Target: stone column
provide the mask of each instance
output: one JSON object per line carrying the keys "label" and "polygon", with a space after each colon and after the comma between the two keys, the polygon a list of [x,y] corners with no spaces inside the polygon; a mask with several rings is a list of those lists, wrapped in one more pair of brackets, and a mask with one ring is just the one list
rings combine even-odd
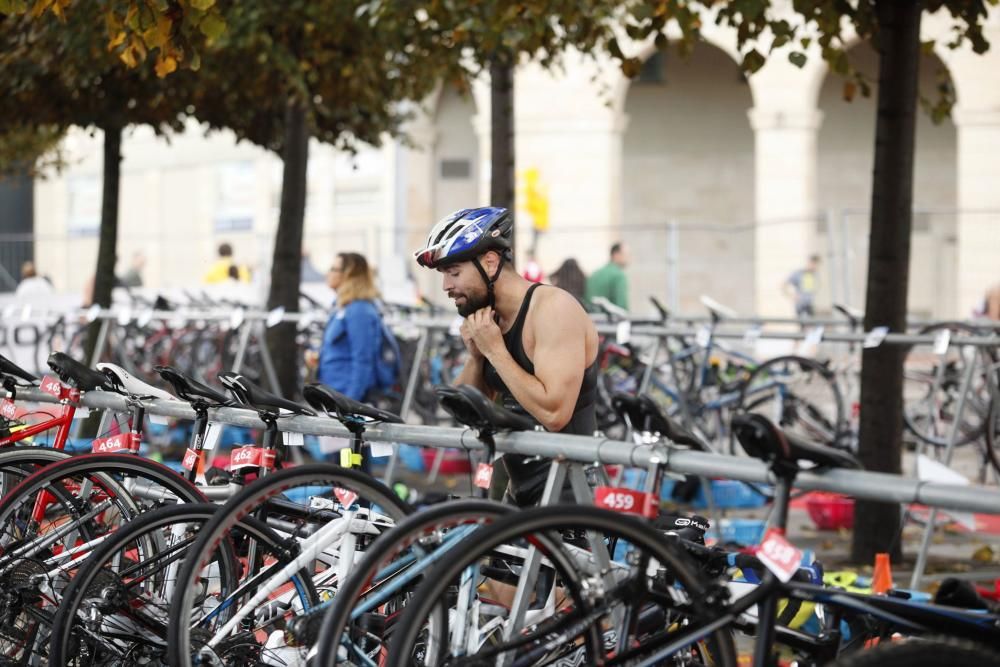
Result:
{"label": "stone column", "polygon": [[755,133],[755,218],[757,225],[755,236],[755,312],[763,316],[786,317],[794,315],[794,307],[782,293],[782,284],[790,273],[804,265],[808,255],[814,252],[818,213],[817,206],[817,134],[823,113],[814,109],[788,110],[758,107],[749,111],[751,125]]}

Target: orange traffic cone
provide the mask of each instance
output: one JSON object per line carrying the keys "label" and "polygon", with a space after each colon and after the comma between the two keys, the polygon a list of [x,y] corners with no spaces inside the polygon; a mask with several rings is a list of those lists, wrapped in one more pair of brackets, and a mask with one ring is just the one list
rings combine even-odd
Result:
{"label": "orange traffic cone", "polygon": [[872,580],[872,591],[876,594],[886,594],[893,586],[890,559],[888,553],[877,553]]}

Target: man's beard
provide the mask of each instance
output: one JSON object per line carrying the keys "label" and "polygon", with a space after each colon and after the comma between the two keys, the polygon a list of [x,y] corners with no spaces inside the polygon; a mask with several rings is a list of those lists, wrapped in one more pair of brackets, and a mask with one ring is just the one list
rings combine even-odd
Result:
{"label": "man's beard", "polygon": [[460,316],[464,318],[485,307],[489,306],[488,294],[477,295],[469,294],[464,294],[465,299],[462,305],[455,304]]}

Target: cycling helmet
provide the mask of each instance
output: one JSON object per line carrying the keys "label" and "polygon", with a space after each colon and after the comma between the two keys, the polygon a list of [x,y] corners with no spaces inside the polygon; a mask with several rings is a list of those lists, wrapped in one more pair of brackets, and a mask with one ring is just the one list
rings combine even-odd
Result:
{"label": "cycling helmet", "polygon": [[[431,231],[424,248],[414,254],[419,265],[429,268],[436,268],[471,260],[486,284],[490,306],[495,308],[494,284],[499,277],[505,261],[510,261],[513,221],[507,209],[500,207],[482,207],[457,211],[438,222]],[[491,278],[477,258],[490,249],[500,253],[500,261],[496,271]]]}
{"label": "cycling helmet", "polygon": [[425,247],[414,254],[419,265],[429,268],[436,268],[460,262],[472,260],[489,250],[498,250],[503,258],[507,257],[511,246],[512,228],[512,221],[507,209],[499,207],[481,207],[483,208],[462,209],[444,218],[435,225],[428,236]]}

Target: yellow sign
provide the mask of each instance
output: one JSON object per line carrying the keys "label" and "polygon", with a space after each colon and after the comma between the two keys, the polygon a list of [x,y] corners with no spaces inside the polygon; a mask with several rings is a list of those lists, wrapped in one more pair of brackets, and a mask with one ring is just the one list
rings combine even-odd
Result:
{"label": "yellow sign", "polygon": [[522,190],[524,194],[523,203],[523,210],[531,216],[533,228],[539,232],[547,231],[549,227],[549,201],[547,188],[542,182],[538,168],[531,167],[522,171],[521,176]]}

